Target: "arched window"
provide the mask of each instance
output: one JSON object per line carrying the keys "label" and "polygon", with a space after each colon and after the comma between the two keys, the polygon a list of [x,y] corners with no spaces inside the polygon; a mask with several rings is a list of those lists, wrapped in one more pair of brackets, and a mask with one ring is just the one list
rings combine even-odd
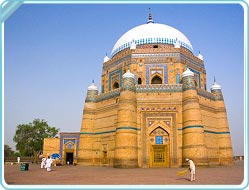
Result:
{"label": "arched window", "polygon": [[138,78],[138,84],[142,84],[142,82],[141,78]]}
{"label": "arched window", "polygon": [[119,88],[119,83],[117,82],[116,81],[113,85],[113,89],[115,89]]}
{"label": "arched window", "polygon": [[73,145],[72,144],[68,144],[67,147],[68,149],[72,149],[73,147]]}
{"label": "arched window", "polygon": [[162,79],[158,76],[154,76],[151,81],[151,84],[162,84]]}

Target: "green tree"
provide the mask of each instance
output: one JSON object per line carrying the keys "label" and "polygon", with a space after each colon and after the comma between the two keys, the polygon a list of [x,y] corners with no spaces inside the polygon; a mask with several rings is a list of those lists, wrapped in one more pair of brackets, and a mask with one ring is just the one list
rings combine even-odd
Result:
{"label": "green tree", "polygon": [[27,156],[31,157],[32,156],[36,157],[38,154],[42,152],[43,148],[43,140],[44,138],[48,138],[57,137],[59,129],[60,128],[51,127],[48,125],[46,121],[38,119],[34,119],[32,123],[26,124],[21,124],[17,126],[17,129],[15,135],[13,139],[16,144],[16,150],[19,150],[21,156]]}
{"label": "green tree", "polygon": [[15,156],[15,153],[9,145],[4,145],[4,157],[11,157]]}

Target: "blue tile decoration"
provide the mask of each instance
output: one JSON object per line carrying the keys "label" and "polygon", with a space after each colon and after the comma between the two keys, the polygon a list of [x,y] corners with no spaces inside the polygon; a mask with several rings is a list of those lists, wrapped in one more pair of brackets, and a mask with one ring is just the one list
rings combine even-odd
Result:
{"label": "blue tile decoration", "polygon": [[[62,155],[63,152],[63,148],[64,144],[68,143],[66,142],[71,142],[75,144],[76,145],[75,156],[76,161],[78,157],[79,142],[80,136],[80,132],[78,133],[60,133],[60,155]],[[62,161],[62,157],[60,159],[60,161]]]}
{"label": "blue tile decoration", "polygon": [[107,131],[97,132],[80,132],[81,135],[98,135],[103,134],[114,133],[119,130],[128,130],[141,131],[141,129],[139,128],[128,126],[122,126],[118,127],[114,130]]}
{"label": "blue tile decoration", "polygon": [[[160,120],[162,118],[171,118],[172,124],[171,134],[172,136],[176,136],[177,135],[176,118],[176,113],[171,113],[163,112],[159,113],[149,112],[143,111],[145,112],[141,112],[141,127],[142,143],[141,152],[142,150],[142,155],[143,159],[142,164],[143,165],[145,166],[149,164],[147,157],[147,151],[146,151],[148,147],[147,140],[146,120],[149,118],[155,118],[158,120]],[[173,161],[174,164],[177,164],[177,148],[178,150],[177,143],[177,139],[175,138],[173,138],[170,145],[171,146]]]}
{"label": "blue tile decoration", "polygon": [[176,74],[176,84],[180,84],[180,74]]}
{"label": "blue tile decoration", "polygon": [[68,149],[72,149],[73,147],[73,145],[72,144],[68,144],[67,147]]}
{"label": "blue tile decoration", "polygon": [[[182,84],[150,84],[148,85],[136,85],[136,93],[152,93],[169,92],[173,93],[176,92],[181,92],[183,91],[182,86]],[[106,93],[103,93],[99,95],[95,98],[95,102],[101,102],[101,101],[110,99],[115,97],[119,97],[120,95],[120,88],[113,90]],[[199,88],[196,88],[197,92],[198,95],[211,100],[216,100],[217,98],[215,95],[210,92],[204,90]],[[165,110],[165,108],[160,108],[163,110]],[[145,110],[145,108],[142,109]]]}
{"label": "blue tile decoration", "polygon": [[101,92],[104,93],[104,85],[102,85]]}
{"label": "blue tile decoration", "polygon": [[196,61],[185,55],[181,53],[180,55],[180,59],[186,60],[187,61],[191,63],[200,68],[205,69],[204,64],[200,63],[199,63]]}
{"label": "blue tile decoration", "polygon": [[101,101],[110,99],[115,97],[119,97],[120,95],[120,88],[113,90],[106,93],[100,94],[100,95],[96,97],[96,102],[101,102]]}
{"label": "blue tile decoration", "polygon": [[117,65],[126,61],[129,61],[130,60],[132,55],[128,55],[120,59],[118,59],[118,60],[113,62],[113,63],[106,65],[104,63],[104,66],[103,71],[107,71],[109,69],[113,68]]}
{"label": "blue tile decoration", "polygon": [[156,136],[156,144],[163,144],[163,136]]}
{"label": "blue tile decoration", "polygon": [[194,76],[186,76],[188,77],[183,77],[183,87],[182,85],[183,89],[182,87],[183,92],[187,90],[196,90],[197,89],[195,85]]}
{"label": "blue tile decoration", "polygon": [[62,143],[67,144],[69,142],[73,143],[74,145],[76,140],[77,139],[64,139],[64,142]]}
{"label": "blue tile decoration", "polygon": [[136,85],[136,93],[152,93],[169,92],[182,92],[182,84],[149,84],[147,85]]}
{"label": "blue tile decoration", "polygon": [[198,82],[197,80],[198,86],[200,89],[201,87],[201,81],[200,76],[200,72],[195,70],[191,68],[188,68],[197,75],[197,78]]}
{"label": "blue tile decoration", "polygon": [[147,64],[146,67],[146,84],[150,84],[150,69],[154,68],[158,69],[163,68],[164,72],[164,84],[167,84],[168,82],[168,73],[167,64]]}
{"label": "blue tile decoration", "polygon": [[[204,130],[204,133],[219,134],[230,134],[230,132],[225,131],[221,132],[206,130]],[[185,126],[187,127],[179,128],[178,131],[181,131],[185,129],[194,128],[206,128],[203,126]]]}
{"label": "blue tile decoration", "polygon": [[116,75],[120,75],[119,76],[120,85],[118,86],[122,87],[122,70],[121,69],[116,71],[115,71],[111,73],[109,73],[109,79],[108,83],[109,81],[109,86],[108,90],[110,91],[112,88],[111,89],[112,81],[112,76]]}
{"label": "blue tile decoration", "polygon": [[216,100],[216,99],[215,95],[210,92],[204,90],[199,88],[196,88],[197,92],[198,95],[211,100]]}
{"label": "blue tile decoration", "polygon": [[[134,41],[136,45],[151,44],[169,44],[174,45],[176,43],[176,39],[168,38],[140,38],[142,39],[138,39]],[[132,41],[124,44],[123,44],[117,48],[112,52],[111,57],[112,57],[119,52],[127,48],[130,48],[131,44]],[[193,51],[193,49],[187,44],[179,40],[178,40],[181,46],[191,51],[192,53]]]}

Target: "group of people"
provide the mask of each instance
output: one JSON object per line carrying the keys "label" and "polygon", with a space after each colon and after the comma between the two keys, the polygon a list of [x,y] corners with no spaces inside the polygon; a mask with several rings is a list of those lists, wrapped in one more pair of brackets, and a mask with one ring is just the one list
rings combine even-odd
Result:
{"label": "group of people", "polygon": [[49,155],[48,158],[44,157],[42,158],[41,163],[41,168],[46,168],[49,173],[52,169],[52,166],[53,160]]}
{"label": "group of people", "polygon": [[[52,167],[53,160],[49,155],[48,158],[44,157],[42,158],[41,163],[41,168],[46,168],[48,172],[50,172]],[[193,161],[187,158],[186,159],[186,163],[187,161],[189,165],[190,177],[190,181],[195,181],[195,165]]]}

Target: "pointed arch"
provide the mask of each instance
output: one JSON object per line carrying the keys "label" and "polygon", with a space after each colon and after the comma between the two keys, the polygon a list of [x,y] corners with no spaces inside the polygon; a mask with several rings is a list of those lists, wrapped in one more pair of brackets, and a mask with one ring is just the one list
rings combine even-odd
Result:
{"label": "pointed arch", "polygon": [[153,130],[150,132],[150,136],[151,136],[164,135],[162,136],[167,135],[168,137],[169,134],[165,129],[160,126],[157,127]]}
{"label": "pointed arch", "polygon": [[151,84],[162,84],[162,78],[157,75],[153,77],[151,81]]}
{"label": "pointed arch", "polygon": [[119,88],[119,83],[118,82],[114,82],[113,87],[113,89],[115,89]]}

